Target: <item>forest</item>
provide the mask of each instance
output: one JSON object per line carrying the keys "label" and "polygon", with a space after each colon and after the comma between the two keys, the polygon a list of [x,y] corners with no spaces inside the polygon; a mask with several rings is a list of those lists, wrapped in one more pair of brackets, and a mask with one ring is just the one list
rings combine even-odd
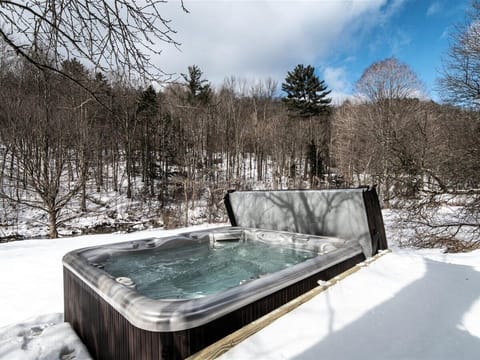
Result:
{"label": "forest", "polygon": [[[332,104],[327,84],[320,80],[312,66],[300,64],[287,74],[282,84],[272,78],[248,80],[227,75],[222,84],[212,84],[194,63],[168,82],[158,83],[134,80],[117,72],[91,68],[75,57],[58,62],[42,45],[29,54],[20,53],[7,41],[0,42],[0,203],[0,239],[22,238],[21,231],[12,231],[27,209],[32,221],[44,224],[50,238],[56,238],[72,219],[86,217],[96,205],[112,212],[111,194],[119,194],[128,200],[147,207],[154,226],[176,227],[191,225],[197,216],[208,222],[226,221],[221,199],[229,189],[291,189],[377,186],[384,207],[407,209],[405,220],[431,234],[418,240],[428,245],[447,244],[459,234],[463,234],[457,247],[478,248],[480,223],[480,120],[478,110],[478,74],[480,34],[475,27],[458,28],[438,82],[443,98],[441,103],[431,101],[424,92],[421,81],[408,65],[393,57],[371,64],[357,81],[353,97],[341,104]],[[446,204],[460,207],[449,224],[435,222],[435,212]]]}

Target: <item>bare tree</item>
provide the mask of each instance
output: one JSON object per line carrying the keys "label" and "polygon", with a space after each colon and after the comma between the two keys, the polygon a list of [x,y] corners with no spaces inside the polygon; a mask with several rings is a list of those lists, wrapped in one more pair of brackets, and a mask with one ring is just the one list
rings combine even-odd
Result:
{"label": "bare tree", "polygon": [[[437,120],[438,127],[435,151],[430,168],[429,176],[433,181],[426,190],[423,200],[410,210],[410,220],[416,221],[427,234],[418,237],[418,244],[423,245],[446,247],[451,250],[461,250],[479,247],[478,235],[480,231],[480,168],[479,164],[480,154],[480,120],[478,112],[480,104],[480,1],[472,0],[464,22],[456,25],[450,39],[450,46],[443,59],[443,65],[437,83],[442,99],[446,102],[457,107],[443,106]],[[440,211],[444,211],[444,204],[457,206],[455,212],[447,219],[438,215]]]}
{"label": "bare tree", "polygon": [[[74,168],[75,150],[79,146],[75,143],[82,138],[70,118],[71,112],[66,110],[62,82],[57,75],[47,72],[40,73],[30,66],[26,66],[18,79],[18,84],[9,88],[8,97],[2,104],[4,110],[0,135],[3,143],[7,145],[9,152],[4,155],[11,162],[8,175],[4,176],[0,189],[0,197],[14,202],[46,213],[48,217],[49,237],[54,238],[58,236],[58,226],[67,218],[59,216],[72,198],[79,192],[84,176],[73,176],[82,172],[78,169],[72,172],[72,178],[68,179],[67,173],[69,166]],[[25,89],[31,90],[26,93]]]}
{"label": "bare tree", "polygon": [[386,100],[412,98],[416,98],[423,97],[423,85],[416,75],[407,64],[400,62],[397,58],[391,57],[372,64],[364,71],[361,77],[355,85],[357,93],[362,97],[373,103]]}
{"label": "bare tree", "polygon": [[427,156],[426,169],[424,177],[426,181],[418,201],[409,203],[408,211],[405,218],[409,224],[414,224],[417,234],[414,244],[420,246],[444,247],[449,251],[462,251],[475,249],[480,247],[479,235],[480,231],[480,167],[478,159],[480,158],[480,130],[478,118],[478,113],[462,109],[446,106],[436,108],[431,114],[435,119],[434,135],[431,139],[433,147]]}
{"label": "bare tree", "polygon": [[480,24],[480,1],[473,0],[471,7],[463,24],[457,24],[450,38],[451,45],[443,60],[443,64],[438,81],[438,86],[442,99],[447,102],[456,105],[469,107],[478,109],[480,105]]}
{"label": "bare tree", "polygon": [[[376,158],[374,162],[376,179],[381,187],[383,198],[387,206],[392,195],[391,190],[393,178],[397,175],[403,176],[407,170],[402,162],[407,161],[404,157],[406,153],[404,144],[406,132],[411,128],[410,120],[418,113],[420,103],[415,98],[422,97],[423,89],[421,82],[409,66],[399,61],[395,58],[389,58],[373,64],[366,69],[356,84],[357,94],[369,105],[365,109],[366,123],[369,131],[368,135],[370,138],[368,142],[371,146],[377,146]],[[399,161],[402,166],[394,163]]]}
{"label": "bare tree", "polygon": [[[161,7],[166,1],[162,0],[139,2],[124,0],[35,0],[27,2],[14,0],[0,0],[0,37],[18,54],[40,69],[58,72],[72,80],[76,80],[69,74],[62,71],[60,65],[64,60],[76,58],[94,66],[97,70],[118,72],[128,76],[140,77],[152,80],[165,73],[152,62],[152,55],[160,54],[161,50],[157,47],[158,43],[168,43],[177,46],[178,42],[174,38],[175,31],[170,24],[170,20],[161,15]],[[46,52],[50,61],[44,61],[45,57],[36,57],[38,51]],[[186,10],[181,2],[182,9]]]}
{"label": "bare tree", "polygon": [[335,109],[333,117],[333,147],[332,145],[333,156],[338,170],[344,178],[347,185],[352,186],[359,185],[363,183],[372,181],[366,177],[372,173],[371,165],[373,157],[380,153],[376,149],[372,149],[372,144],[369,140],[369,136],[368,117],[366,116],[368,104],[357,104],[347,101]]}

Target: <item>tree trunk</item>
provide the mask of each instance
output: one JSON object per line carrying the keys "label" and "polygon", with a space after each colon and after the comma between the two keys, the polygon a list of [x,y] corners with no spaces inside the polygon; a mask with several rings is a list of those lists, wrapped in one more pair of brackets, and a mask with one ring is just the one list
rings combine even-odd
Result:
{"label": "tree trunk", "polygon": [[58,238],[57,221],[57,214],[56,210],[50,209],[48,212],[49,220],[48,225],[49,223],[49,238],[52,239]]}
{"label": "tree trunk", "polygon": [[188,226],[188,218],[189,210],[188,191],[188,179],[185,179],[184,184],[184,192],[185,210],[185,214],[184,212],[185,217],[185,221],[184,226]]}
{"label": "tree trunk", "polygon": [[85,177],[82,181],[81,190],[81,211],[85,213],[87,211],[86,204],[86,181]]}

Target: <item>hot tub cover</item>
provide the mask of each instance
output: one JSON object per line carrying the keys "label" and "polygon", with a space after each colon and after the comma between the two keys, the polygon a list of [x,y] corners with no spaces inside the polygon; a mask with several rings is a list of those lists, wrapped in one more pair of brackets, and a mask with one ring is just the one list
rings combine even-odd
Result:
{"label": "hot tub cover", "polygon": [[360,244],[366,257],[372,256],[379,250],[387,248],[384,227],[378,199],[375,188],[359,188],[357,189],[314,190],[245,191],[230,191],[225,198],[225,203],[232,226],[237,226],[275,230],[323,236],[331,236]]}

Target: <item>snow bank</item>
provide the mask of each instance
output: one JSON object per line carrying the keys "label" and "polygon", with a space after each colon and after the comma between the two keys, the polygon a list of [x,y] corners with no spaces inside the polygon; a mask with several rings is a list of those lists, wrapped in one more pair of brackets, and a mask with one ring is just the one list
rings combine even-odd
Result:
{"label": "snow bank", "polygon": [[88,351],[68,323],[63,323],[63,313],[51,314],[33,318],[18,324],[0,329],[0,358],[22,360],[65,360],[69,359],[82,360],[92,360]]}

